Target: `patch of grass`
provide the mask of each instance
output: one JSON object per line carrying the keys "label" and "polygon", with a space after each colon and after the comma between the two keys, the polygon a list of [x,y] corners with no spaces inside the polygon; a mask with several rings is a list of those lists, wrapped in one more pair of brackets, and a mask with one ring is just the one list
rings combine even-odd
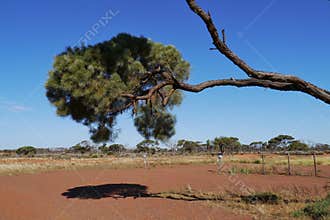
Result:
{"label": "patch of grass", "polygon": [[158,198],[163,198],[176,200],[193,201],[224,201],[225,198],[224,198],[222,194],[210,193],[201,192],[197,192],[192,190],[187,190],[189,191],[184,190],[186,191],[178,192],[173,191],[157,193],[153,194],[150,194],[150,196]]}
{"label": "patch of grass", "polygon": [[[144,163],[142,158],[137,156],[121,157],[108,156],[102,158],[95,154],[88,158],[71,158],[67,156],[63,157],[49,158],[0,158],[0,175],[14,175],[26,173],[34,173],[61,170],[92,169],[96,168],[99,169],[108,169],[131,168],[144,168]],[[194,165],[213,164],[216,162],[216,158],[211,156],[206,155],[206,156],[156,156],[148,158],[149,167],[184,165]]]}
{"label": "patch of grass", "polygon": [[280,196],[277,195],[273,193],[267,192],[261,192],[263,193],[258,193],[251,195],[245,196],[241,196],[242,200],[247,203],[256,204],[256,203],[267,204],[277,204],[279,203],[281,199]]}
{"label": "patch of grass", "polygon": [[173,191],[151,194],[151,197],[161,198],[174,200],[193,201],[202,201],[206,205],[214,207],[219,207],[227,209],[229,211],[238,213],[251,216],[255,219],[291,219],[294,217],[307,220],[311,218],[305,215],[304,208],[308,202],[304,199],[299,200],[292,200],[289,198],[283,197],[276,193],[270,192],[259,192],[247,196],[228,192],[217,192],[219,193],[212,192],[210,193],[193,190],[189,185],[187,188],[181,191]]}
{"label": "patch of grass", "polygon": [[252,163],[257,164],[261,164],[263,162],[260,160],[256,160]]}
{"label": "patch of grass", "polygon": [[[260,155],[256,154],[252,154],[250,155],[235,155],[229,159],[224,158],[226,162],[238,163],[245,164],[261,164],[261,160]],[[313,166],[314,163],[311,155],[292,155],[291,158],[291,164],[294,166]],[[266,155],[266,165],[287,165],[287,156],[283,155],[277,155],[269,154],[271,155]],[[317,155],[317,164],[320,165],[330,165],[329,154],[326,154],[322,155]]]}
{"label": "patch of grass", "polygon": [[302,211],[304,210],[297,210],[292,213],[292,217],[297,218],[301,218],[305,216],[304,212]]}
{"label": "patch of grass", "polygon": [[328,219],[330,216],[330,194],[328,194],[328,196],[324,199],[320,201],[314,203],[307,206],[302,210],[295,213],[296,214],[303,214],[310,217],[314,220],[319,220]]}
{"label": "patch of grass", "polygon": [[247,175],[253,173],[253,171],[248,168],[244,167],[240,167],[234,166],[230,168],[229,173],[232,175],[239,174],[243,174]]}

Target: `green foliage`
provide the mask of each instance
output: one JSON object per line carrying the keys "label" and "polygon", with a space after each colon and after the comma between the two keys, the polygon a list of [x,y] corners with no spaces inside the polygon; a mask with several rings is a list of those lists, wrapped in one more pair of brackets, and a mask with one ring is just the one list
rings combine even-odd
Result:
{"label": "green foliage", "polygon": [[[57,109],[57,114],[62,117],[71,116],[72,119],[89,127],[94,142],[104,142],[115,139],[118,130],[115,129],[116,119],[118,115],[133,108],[129,104],[132,100],[123,97],[122,94],[144,95],[153,86],[164,79],[160,77],[142,83],[142,79],[149,73],[159,68],[163,71],[171,71],[178,81],[186,81],[189,76],[189,63],[185,62],[174,46],[167,46],[154,42],[143,37],[135,37],[128,34],[120,34],[110,40],[93,46],[74,48],[69,48],[55,58],[53,68],[49,73],[49,77],[46,84],[47,96],[49,100]],[[139,111],[135,121],[135,125],[140,133],[147,138],[153,137],[162,140],[166,140],[174,134],[175,118],[168,112],[175,106],[181,104],[182,98],[181,92],[177,91],[171,97],[167,106],[162,107],[159,96],[153,99],[152,103],[155,114],[148,110],[147,104],[141,101],[137,103]],[[171,88],[165,87],[160,91],[164,95],[168,94]],[[160,127],[156,122],[164,121]],[[147,123],[142,119],[148,118]]]}
{"label": "green foliage", "polygon": [[262,162],[262,161],[258,159],[258,160],[253,161],[254,164],[261,164]]}
{"label": "green foliage", "polygon": [[210,140],[207,140],[206,143],[207,151],[210,151],[212,147],[212,144]]}
{"label": "green foliage", "polygon": [[146,138],[149,139],[152,137],[159,140],[164,141],[168,140],[168,138],[172,137],[175,133],[175,129],[174,127],[176,122],[176,118],[172,115],[162,108],[151,108],[146,105],[140,107],[134,120],[135,125],[139,133]]}
{"label": "green foliage", "polygon": [[268,150],[274,150],[282,148],[287,148],[290,144],[291,142],[295,140],[295,138],[289,135],[278,135],[278,136],[273,138],[268,141],[268,145],[267,146]]}
{"label": "green foliage", "polygon": [[125,151],[125,149],[124,145],[120,144],[113,144],[109,146],[109,151],[113,153],[118,153],[124,151]]}
{"label": "green foliage", "polygon": [[310,217],[315,220],[321,220],[330,217],[330,194],[328,194],[328,196],[324,199],[322,200],[309,205],[302,210],[304,214],[305,215]]}
{"label": "green foliage", "polygon": [[330,145],[328,144],[316,144],[314,148],[314,150],[319,151],[330,151]]}
{"label": "green foliage", "polygon": [[265,192],[261,193],[257,193],[252,195],[244,196],[241,197],[243,201],[247,202],[248,203],[254,204],[258,203],[267,204],[278,204],[281,199],[279,196],[273,193],[268,192]]}
{"label": "green foliage", "polygon": [[108,146],[105,145],[105,144],[100,147],[99,148],[100,151],[104,154],[110,154],[122,152],[126,150],[124,146],[125,145],[119,144],[113,144],[108,147]]}
{"label": "green foliage", "polygon": [[76,145],[71,147],[71,150],[75,153],[85,154],[86,153],[91,152],[93,147],[87,142],[89,141],[82,141],[81,143],[77,144]]}
{"label": "green foliage", "polygon": [[288,147],[288,150],[291,151],[309,151],[310,149],[308,145],[299,141],[293,141],[293,143],[292,141]]}
{"label": "green foliage", "polygon": [[21,156],[31,156],[35,155],[37,151],[36,148],[35,148],[31,146],[25,146],[23,147],[22,147],[16,150],[16,153]]}
{"label": "green foliage", "polygon": [[241,144],[239,141],[239,139],[235,137],[216,137],[213,142],[214,150],[225,152],[232,152],[236,151],[237,152],[240,150]]}
{"label": "green foliage", "polygon": [[90,158],[95,158],[93,159],[98,158],[99,158],[99,155],[95,154],[92,154],[91,156],[90,154]]}
{"label": "green foliage", "polygon": [[102,153],[103,154],[109,154],[109,146],[108,148],[106,144],[104,144],[98,148]]}
{"label": "green foliage", "polygon": [[139,153],[146,153],[155,154],[156,152],[156,148],[159,144],[158,141],[150,140],[145,140],[143,141],[138,144],[137,144],[136,148],[136,152]]}
{"label": "green foliage", "polygon": [[229,173],[230,175],[241,174],[247,175],[251,173],[251,170],[248,168],[241,168],[234,166],[230,168]]}
{"label": "green foliage", "polygon": [[193,141],[185,140],[179,140],[177,144],[177,145],[180,149],[181,151],[190,153],[199,151],[201,146],[201,144],[202,143]]}
{"label": "green foliage", "polygon": [[265,143],[261,141],[256,141],[258,142],[254,142],[250,143],[249,147],[254,150],[261,150],[265,145]]}

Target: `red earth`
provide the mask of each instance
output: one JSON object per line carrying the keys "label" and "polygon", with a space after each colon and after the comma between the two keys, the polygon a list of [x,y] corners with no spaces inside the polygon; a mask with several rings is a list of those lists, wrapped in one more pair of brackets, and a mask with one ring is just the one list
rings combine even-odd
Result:
{"label": "red earth", "polygon": [[[272,175],[268,176],[256,175],[216,175],[214,165],[190,165],[188,166],[163,167],[148,169],[115,169],[64,171],[14,176],[0,176],[0,220],[30,220],[48,219],[55,220],[77,219],[81,220],[88,219],[92,220],[113,219],[211,219],[253,219],[249,216],[243,215],[224,208],[211,206],[201,201],[189,201],[154,198],[147,195],[151,193],[174,191],[179,191],[189,187],[197,191],[212,192],[222,192],[229,189],[239,192],[245,189],[259,191],[272,190],[283,187],[302,187],[312,190],[327,190],[325,186],[330,182],[329,178],[323,178],[303,176],[294,176]],[[330,169],[324,166],[322,169],[327,175]]]}

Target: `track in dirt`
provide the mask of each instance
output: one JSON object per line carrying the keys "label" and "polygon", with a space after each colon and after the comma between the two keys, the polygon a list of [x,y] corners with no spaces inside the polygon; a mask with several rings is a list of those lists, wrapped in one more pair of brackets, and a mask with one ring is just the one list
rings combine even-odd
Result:
{"label": "track in dirt", "polygon": [[136,169],[60,171],[30,175],[0,176],[0,220],[13,220],[20,219],[24,220],[55,219],[59,220],[72,219],[154,219],[251,219],[250,217],[236,214],[228,209],[208,206],[205,202],[197,201],[186,201],[155,198],[148,196],[153,193],[183,190],[188,186],[195,190],[199,190],[207,192],[221,192],[229,188],[239,187],[243,184],[250,188],[257,190],[267,190],[285,186],[303,187],[312,189],[324,187],[330,180],[325,178],[290,176],[235,175],[235,180],[225,175],[216,175],[214,171],[215,167],[210,165],[196,166],[180,166],[168,168]]}

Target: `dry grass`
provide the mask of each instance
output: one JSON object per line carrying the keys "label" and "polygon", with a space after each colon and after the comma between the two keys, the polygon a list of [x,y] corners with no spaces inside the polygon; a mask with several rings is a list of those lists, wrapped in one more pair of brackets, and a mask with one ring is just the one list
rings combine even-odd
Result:
{"label": "dry grass", "polygon": [[[57,170],[69,170],[87,168],[111,168],[115,169],[124,168],[139,168],[144,167],[144,162],[142,158],[138,157],[105,157],[101,158],[77,158],[65,159],[43,158],[14,158],[0,159],[0,175],[15,175],[25,173],[30,173],[43,172]],[[149,167],[164,166],[180,165],[199,164],[206,164],[215,163],[215,158],[208,156],[160,156],[158,157],[152,157],[148,159]]]}
{"label": "dry grass", "polygon": [[[247,196],[238,194],[234,191],[228,190],[226,192],[216,193],[212,193],[197,191],[195,191],[189,187],[179,192],[172,191],[154,194],[155,197],[178,200],[191,201],[199,201],[208,206],[225,208],[229,211],[234,211],[235,213],[252,216],[255,219],[294,219],[294,213],[302,209],[312,202],[318,201],[324,197],[324,193],[315,194],[315,192],[311,189],[299,187],[283,188],[274,189],[274,191],[253,192],[255,193],[248,195],[249,197],[268,195],[274,195],[276,199],[271,201],[265,200],[246,200]],[[303,216],[299,216],[298,219],[310,219],[310,218]]]}
{"label": "dry grass", "polygon": [[[59,158],[0,158],[0,175],[14,175],[22,173],[29,173],[42,172],[54,170],[69,170],[87,168],[112,168],[116,169],[123,168],[137,168],[144,167],[144,162],[141,157],[133,156],[127,157],[113,157],[91,158],[71,158],[67,159]],[[228,165],[226,172],[234,174],[238,173],[243,174],[259,174],[261,171],[261,164],[260,155],[256,154],[252,155],[242,155],[226,156],[224,160],[224,164]],[[164,166],[198,164],[216,164],[216,157],[208,155],[176,155],[168,156],[155,156],[148,158],[149,167]],[[286,174],[287,170],[286,166],[287,160],[286,156],[276,155],[267,155],[265,159],[266,164],[265,167],[266,174]],[[298,166],[312,166],[313,161],[311,156],[291,156],[291,162],[293,167]],[[316,158],[319,165],[330,165],[330,160],[329,155],[321,155]],[[307,175],[297,170],[293,169],[293,175]]]}
{"label": "dry grass", "polygon": [[[261,164],[261,155],[255,154],[250,154],[248,155],[240,155],[228,156],[225,161],[233,163],[255,164]],[[314,163],[313,159],[311,155],[292,155],[290,156],[291,164],[294,166],[312,166]],[[283,155],[266,154],[265,157],[265,163],[270,166],[275,165],[287,165],[287,156]],[[330,156],[329,154],[325,154],[323,155],[317,155],[317,164],[320,165],[330,165]]]}

